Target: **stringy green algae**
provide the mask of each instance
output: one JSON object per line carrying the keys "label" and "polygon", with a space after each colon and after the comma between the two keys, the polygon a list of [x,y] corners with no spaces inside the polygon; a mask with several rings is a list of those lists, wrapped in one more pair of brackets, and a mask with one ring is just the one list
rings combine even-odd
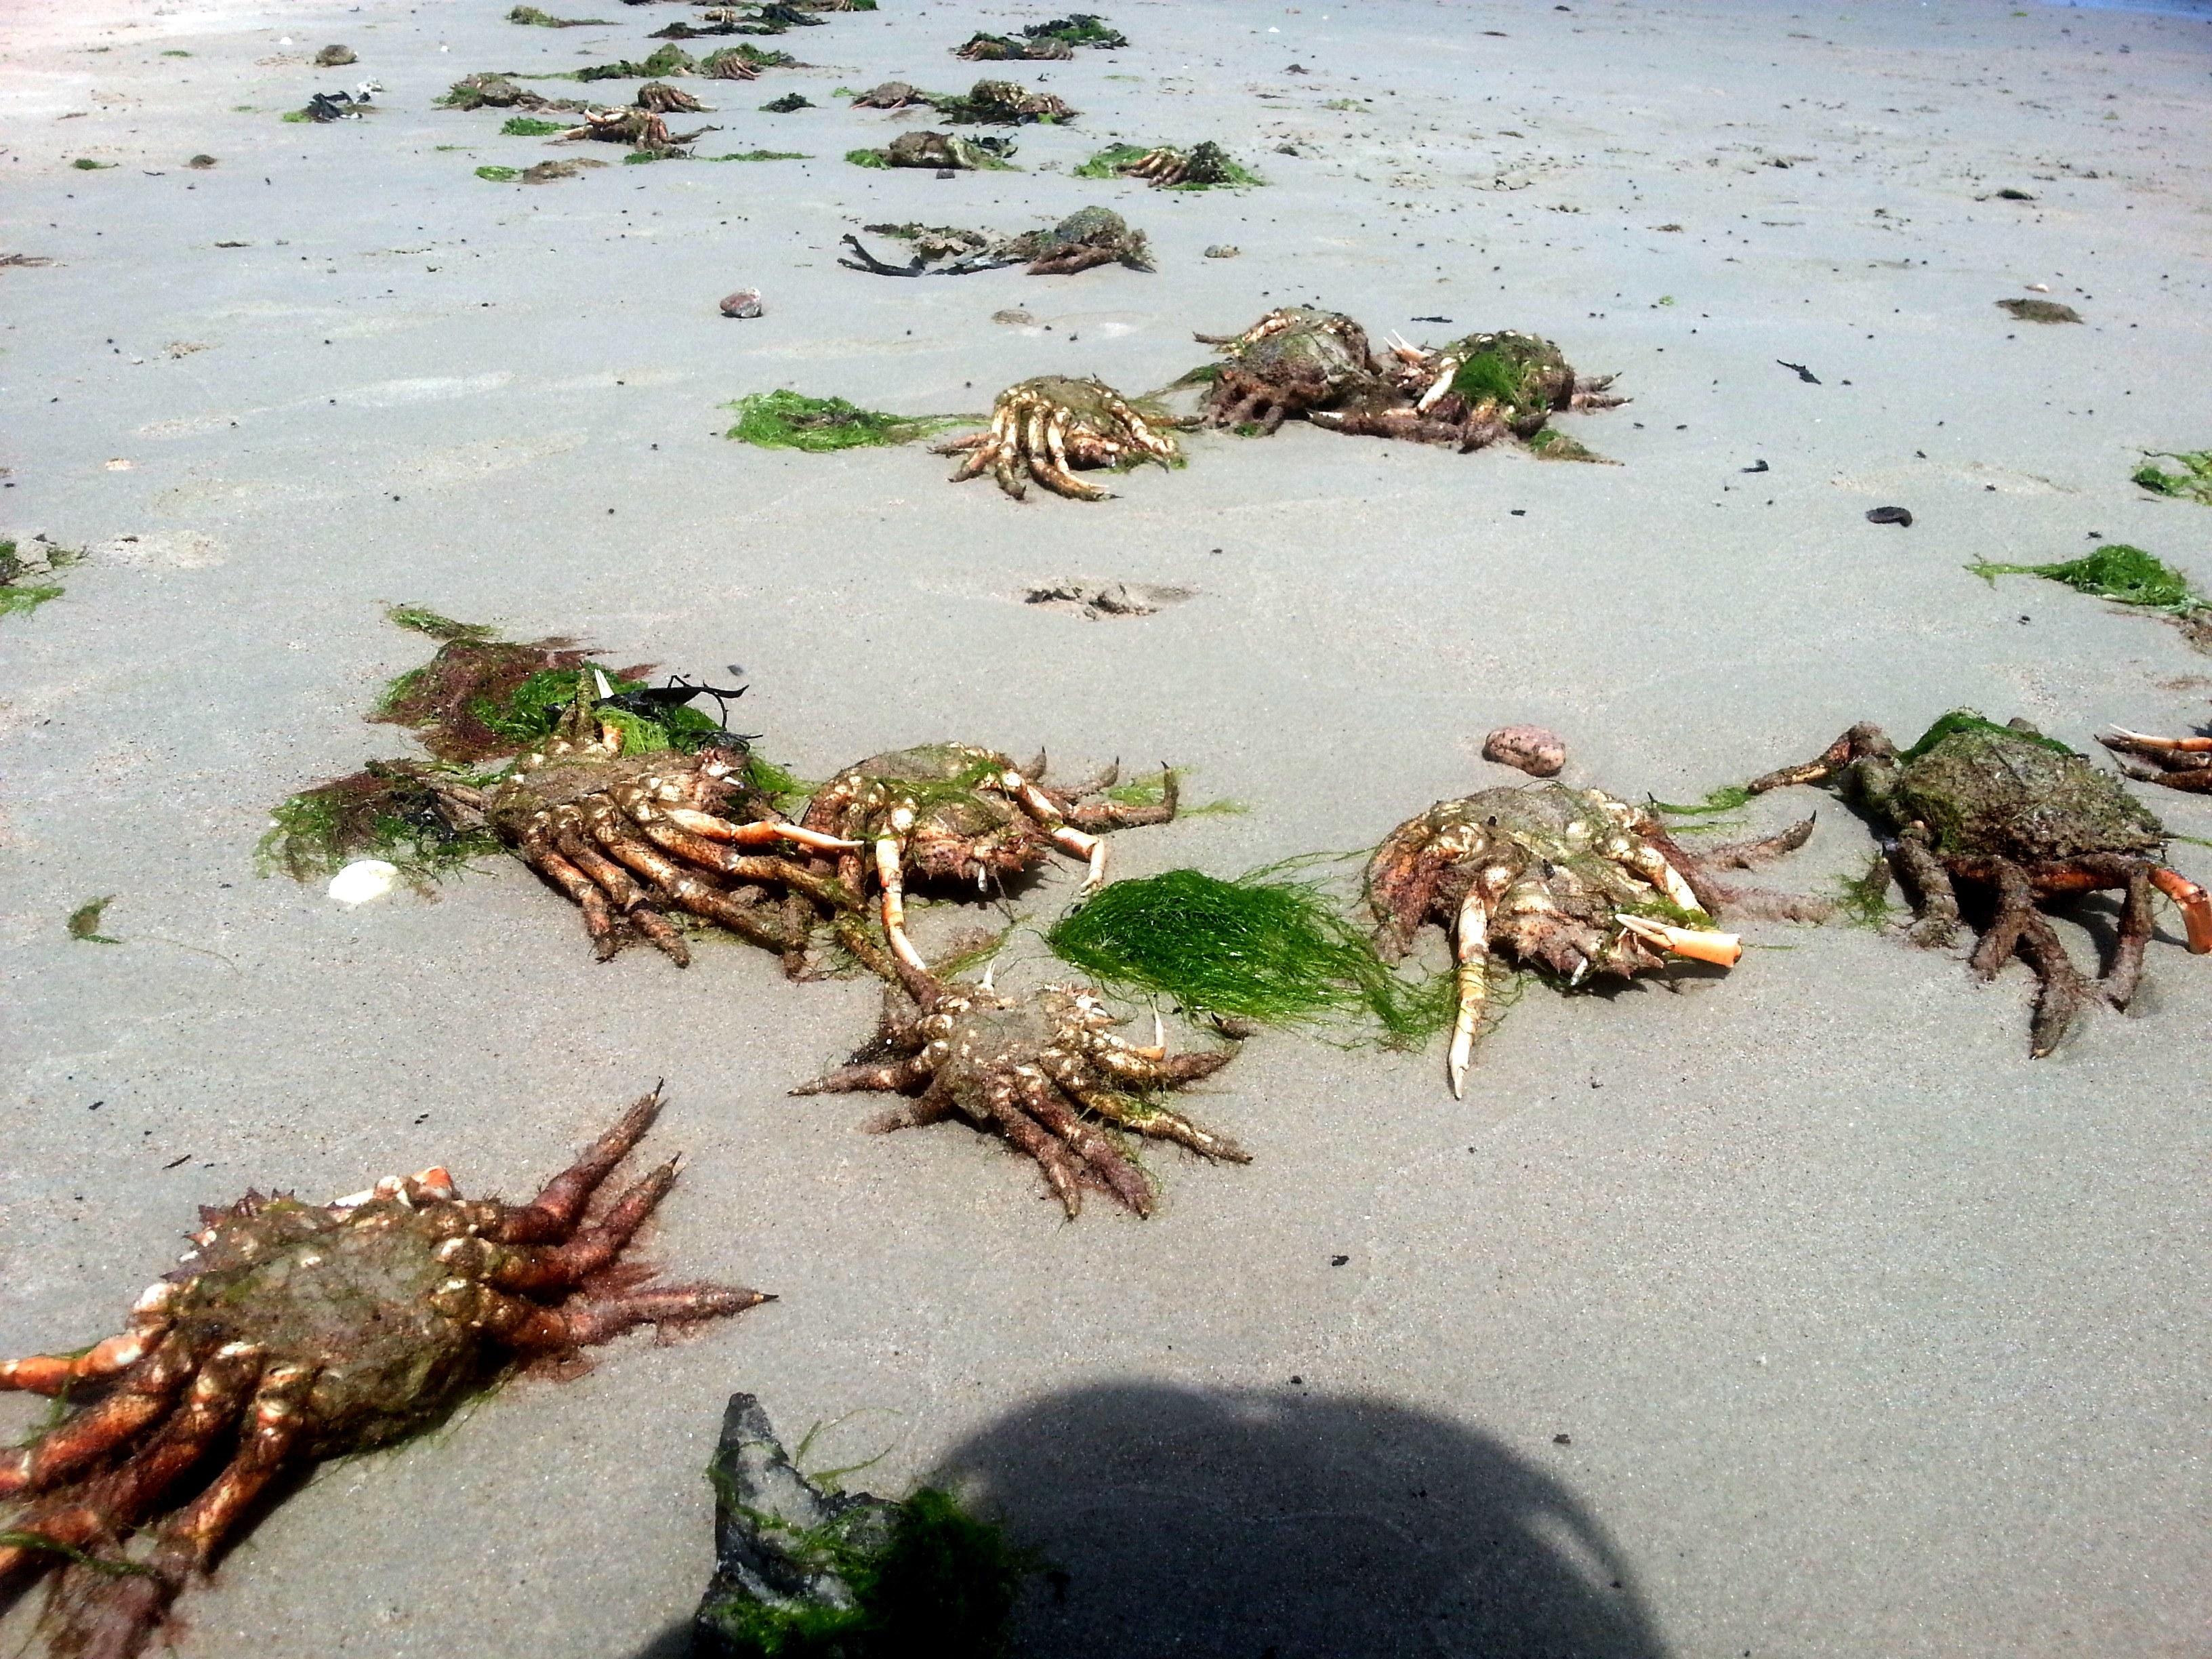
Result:
{"label": "stringy green algae", "polygon": [[747,395],[726,406],[738,410],[739,419],[725,434],[727,438],[760,447],[826,453],[855,447],[904,444],[976,417],[962,416],[902,416],[885,412],[861,409],[841,398],[816,398],[787,389]]}
{"label": "stringy green algae", "polygon": [[2021,574],[2039,575],[2108,600],[2185,617],[2212,608],[2212,602],[2193,591],[2185,575],[2140,548],[2124,544],[2107,544],[2080,559],[2045,564],[2014,564],[1978,561],[1964,568],[1993,583],[1996,574]]}
{"label": "stringy green algae", "polygon": [[[2130,475],[2133,483],[2160,495],[2192,500],[2203,504],[2212,505],[2212,450],[2196,452],[2144,452],[2146,462]],[[2178,473],[2166,472],[2154,464],[2162,459],[2179,462],[2185,471]]]}
{"label": "stringy green algae", "polygon": [[30,574],[45,574],[79,561],[82,555],[70,550],[44,546],[41,556],[27,559],[19,556],[17,544],[12,540],[0,540],[0,617],[28,613],[64,592],[63,586],[47,583],[22,583],[21,578]]}
{"label": "stringy green algae", "polygon": [[1057,956],[1099,979],[1163,993],[1190,1009],[1283,1025],[1359,1019],[1378,1024],[1393,1044],[1415,1042],[1450,1023],[1453,1006],[1449,975],[1423,987],[1400,979],[1334,907],[1319,884],[1279,878],[1266,869],[1229,882],[1190,869],[1110,884],[1049,930],[1045,940]]}

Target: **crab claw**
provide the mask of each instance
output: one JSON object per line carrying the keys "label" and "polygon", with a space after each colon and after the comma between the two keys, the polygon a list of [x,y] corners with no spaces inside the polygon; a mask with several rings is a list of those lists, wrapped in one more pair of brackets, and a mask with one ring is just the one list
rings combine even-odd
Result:
{"label": "crab claw", "polygon": [[2152,871],[2152,883],[2183,911],[2189,950],[2193,954],[2212,953],[2212,898],[2204,889],[2169,868],[2160,867]]}
{"label": "crab claw", "polygon": [[1626,913],[1615,914],[1616,923],[1644,941],[1677,954],[1726,967],[1733,967],[1741,957],[1742,948],[1738,935],[1711,931],[1685,929],[1653,922],[1646,918]]}
{"label": "crab claw", "polygon": [[2212,751],[2212,737],[2171,738],[2136,732],[2114,726],[2112,738],[2101,739],[2107,746],[2148,753],[2179,752],[2189,753]]}

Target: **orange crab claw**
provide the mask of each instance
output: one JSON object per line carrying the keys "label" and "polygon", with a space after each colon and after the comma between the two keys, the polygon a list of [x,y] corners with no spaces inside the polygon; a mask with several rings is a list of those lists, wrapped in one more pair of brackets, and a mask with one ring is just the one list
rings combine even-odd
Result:
{"label": "orange crab claw", "polygon": [[2156,887],[2179,907],[2184,914],[2188,948],[2192,954],[2212,953],[2212,898],[2204,889],[2169,868],[2161,867],[2153,870],[2151,879]]}
{"label": "orange crab claw", "polygon": [[1615,915],[1616,922],[1647,943],[1656,945],[1673,953],[1726,967],[1734,967],[1743,951],[1738,935],[1711,931],[1685,929],[1653,922],[1645,918],[1624,913]]}

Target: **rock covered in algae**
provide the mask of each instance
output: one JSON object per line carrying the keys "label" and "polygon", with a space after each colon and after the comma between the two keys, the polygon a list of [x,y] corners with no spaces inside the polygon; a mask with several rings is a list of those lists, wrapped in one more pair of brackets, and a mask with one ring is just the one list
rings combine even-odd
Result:
{"label": "rock covered in algae", "polygon": [[1005,1652],[1005,1625],[1028,1565],[994,1528],[966,1514],[949,1494],[925,1487],[903,1502],[836,1492],[832,1480],[811,1480],[794,1465],[756,1396],[738,1392],[728,1401],[719,1444],[707,1472],[716,1498],[716,1570],[692,1622],[692,1659],[908,1659],[927,1653],[988,1659]]}

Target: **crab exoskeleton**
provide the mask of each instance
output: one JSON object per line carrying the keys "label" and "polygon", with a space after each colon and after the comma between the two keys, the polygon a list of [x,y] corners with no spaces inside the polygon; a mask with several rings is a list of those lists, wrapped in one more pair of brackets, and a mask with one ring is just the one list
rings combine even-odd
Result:
{"label": "crab exoskeleton", "polygon": [[1155,190],[1188,185],[1209,186],[1239,182],[1238,173],[1231,157],[1219,143],[1208,139],[1185,149],[1167,146],[1156,147],[1116,170],[1124,176],[1143,179]]}
{"label": "crab exoskeleton", "polygon": [[[1448,1063],[1453,1092],[1460,1096],[1486,1001],[1488,963],[1498,951],[1577,986],[1594,974],[1627,977],[1661,967],[1670,954],[1731,966],[1741,950],[1735,936],[1713,930],[1711,913],[1729,894],[1674,844],[1652,814],[1596,790],[1544,783],[1491,789],[1437,805],[1390,832],[1367,869],[1367,896],[1377,922],[1376,945],[1388,957],[1401,957],[1423,924],[1433,921],[1445,928],[1457,964],[1458,1007]],[[1809,820],[1775,838],[1709,854],[1712,862],[1751,864],[1802,844],[1813,828]]]}
{"label": "crab exoskeleton", "polygon": [[965,481],[989,471],[1006,494],[1019,501],[1024,497],[1024,475],[1061,495],[1091,501],[1109,499],[1113,492],[1074,476],[1077,469],[1126,468],[1152,460],[1166,467],[1179,465],[1182,458],[1172,434],[1152,425],[1167,422],[1158,411],[1143,410],[1096,378],[1079,380],[1049,374],[1019,383],[998,395],[989,429],[937,447],[936,453],[966,455],[953,481]]}
{"label": "crab exoskeleton", "polygon": [[[856,844],[785,822],[745,789],[741,777],[748,758],[741,748],[714,741],[690,756],[666,750],[625,757],[621,727],[596,719],[588,675],[548,739],[514,762],[502,780],[488,791],[432,779],[452,814],[464,823],[487,822],[525,862],[580,907],[599,959],[611,957],[629,933],[643,937],[680,965],[689,964],[689,948],[665,911],[672,908],[721,925],[751,942],[779,951],[794,973],[802,961],[816,904],[850,912],[856,896],[778,853],[745,851],[787,845],[827,852],[846,851]],[[789,904],[767,902],[763,889],[794,896]]]}
{"label": "crab exoskeleton", "polygon": [[[2190,951],[2212,952],[2212,896],[2163,864],[2168,834],[2154,816],[2110,775],[2021,719],[2001,726],[1965,708],[1946,714],[1901,754],[1875,725],[1855,725],[1813,762],[1770,773],[1751,783],[1752,792],[1832,781],[1889,831],[1883,846],[1889,864],[1911,890],[1917,917],[1911,937],[1925,946],[1949,945],[1960,921],[1956,882],[1991,890],[1995,910],[1969,961],[1976,973],[1990,979],[2017,952],[2027,960],[2041,983],[2030,1035],[2033,1057],[2051,1053],[2081,1009],[2101,1000],[2124,1009],[2135,995],[2154,922],[2151,893],[2162,891],[2183,910]],[[2124,894],[2112,959],[2096,983],[2076,969],[2038,902],[2117,889]]]}
{"label": "crab exoskeleton", "polygon": [[1249,1157],[1233,1142],[1145,1097],[1207,1077],[1233,1059],[1235,1048],[1170,1054],[1160,1042],[1139,1048],[1114,1034],[1119,1021],[1084,987],[1046,987],[1026,1003],[997,991],[988,982],[942,981],[914,963],[901,974],[906,994],[888,988],[878,1042],[849,1064],[792,1091],[793,1094],[870,1091],[918,1093],[911,1103],[879,1117],[872,1127],[881,1132],[935,1122],[957,1113],[981,1129],[995,1130],[1037,1164],[1071,1218],[1079,1212],[1083,1186],[1096,1184],[1138,1215],[1150,1215],[1155,1201],[1152,1187],[1105,1126],[1182,1145],[1209,1158],[1247,1163]]}
{"label": "crab exoskeleton", "polygon": [[1362,398],[1342,409],[1316,412],[1313,422],[1340,432],[1451,445],[1464,452],[1517,438],[1538,455],[1552,459],[1597,459],[1589,451],[1546,424],[1557,413],[1616,407],[1629,400],[1608,392],[1613,377],[1578,378],[1556,344],[1540,337],[1510,331],[1471,335],[1439,349],[1425,349],[1394,341],[1385,372],[1389,392]]}
{"label": "crab exoskeleton", "polygon": [[876,756],[844,769],[813,797],[801,821],[804,828],[830,845],[843,847],[837,864],[842,889],[858,892],[867,872],[862,850],[871,855],[886,939],[900,960],[917,970],[923,962],[904,933],[903,895],[908,878],[970,884],[977,890],[1036,867],[1054,848],[1087,862],[1086,894],[1103,883],[1107,854],[1103,834],[1119,828],[1168,823],[1176,814],[1179,798],[1174,773],[1164,773],[1158,801],[1127,803],[1098,798],[1119,778],[1118,766],[1068,790],[1043,785],[1044,757],[1021,769],[1003,754],[965,744],[938,744]]}
{"label": "crab exoskeleton", "polygon": [[1268,313],[1242,334],[1228,336],[1194,335],[1196,341],[1222,347],[1226,360],[1218,367],[1204,403],[1205,419],[1216,427],[1256,422],[1263,433],[1273,434],[1286,418],[1332,406],[1384,386],[1364,329],[1346,314],[1288,307]]}
{"label": "crab exoskeleton", "polygon": [[660,1107],[658,1092],[645,1097],[529,1205],[461,1198],[441,1168],[323,1205],[251,1194],[228,1210],[207,1211],[179,1267],[139,1297],[125,1331],[74,1355],[35,1356],[0,1364],[0,1387],[58,1396],[70,1402],[62,1420],[20,1449],[0,1455],[0,1499],[22,1503],[0,1543],[0,1577],[59,1566],[52,1620],[54,1652],[122,1659],[141,1651],[171,1602],[236,1530],[272,1480],[287,1468],[385,1446],[433,1426],[522,1358],[574,1353],[642,1324],[680,1325],[740,1312],[769,1298],[752,1290],[706,1285],[590,1291],[586,1283],[610,1270],[676,1178],[677,1162],[663,1164],[586,1222],[586,1202],[649,1128]]}

